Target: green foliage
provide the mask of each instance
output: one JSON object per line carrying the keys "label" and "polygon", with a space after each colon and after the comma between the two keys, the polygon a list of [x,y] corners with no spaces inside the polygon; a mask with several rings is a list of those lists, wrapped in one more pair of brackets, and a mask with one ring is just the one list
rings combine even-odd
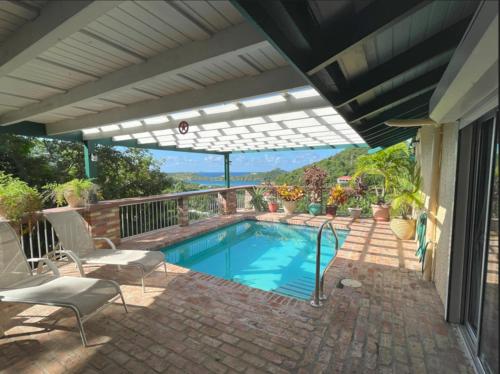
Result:
{"label": "green foliage", "polygon": [[174,193],[199,190],[205,189],[205,187],[201,185],[187,182],[182,180],[174,180],[173,185],[164,189],[162,193]]}
{"label": "green foliage", "polygon": [[1,171],[0,172],[0,205],[1,215],[9,220],[16,221],[20,221],[25,214],[35,212],[41,208],[41,198],[37,190],[31,187],[25,182]]}
{"label": "green foliage", "polygon": [[392,211],[404,219],[408,219],[411,215],[414,208],[421,208],[424,202],[422,194],[420,190],[422,182],[421,177],[420,168],[414,166],[412,170],[398,176],[394,187],[393,198],[391,204]]}
{"label": "green foliage", "polygon": [[378,203],[384,203],[387,195],[394,192],[399,176],[407,173],[411,170],[413,166],[409,148],[406,143],[400,143],[372,154],[365,155],[358,158],[354,177],[358,177],[371,176],[376,178],[372,182],[372,189],[375,193],[378,199]]}
{"label": "green foliage", "polygon": [[90,179],[74,179],[62,184],[55,183],[51,183],[44,186],[44,199],[46,200],[50,199],[58,206],[63,206],[66,200],[64,194],[73,193],[77,197],[82,199],[86,203],[88,203],[92,193],[97,197],[101,197],[99,185],[94,184]]}
{"label": "green foliage", "polygon": [[267,189],[262,187],[254,187],[252,193],[252,197],[250,201],[250,203],[255,209],[255,210],[259,212],[268,210],[267,209],[267,203],[265,197],[265,195],[267,191]]}
{"label": "green foliage", "polygon": [[[81,179],[85,177],[84,166],[83,145],[78,143],[41,139],[12,135],[3,135],[0,139],[0,170],[18,177],[29,185],[39,189],[48,184],[62,184],[74,179]],[[148,151],[140,149],[130,149],[122,150],[108,146],[98,146],[96,150],[98,175],[95,182],[102,187],[102,194],[104,199],[113,199],[160,194],[174,185],[174,180],[161,171],[161,163],[154,160],[152,156]]]}

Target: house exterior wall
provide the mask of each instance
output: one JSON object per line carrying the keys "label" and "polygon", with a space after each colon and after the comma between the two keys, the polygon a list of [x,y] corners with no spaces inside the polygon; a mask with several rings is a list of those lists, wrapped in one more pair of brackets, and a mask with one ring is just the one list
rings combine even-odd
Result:
{"label": "house exterior wall", "polygon": [[[456,123],[442,125],[440,128],[424,127],[419,132],[419,143],[417,149],[417,159],[421,167],[422,181],[422,190],[425,196],[425,208],[429,210],[431,191],[436,182],[439,185],[436,234],[436,243],[433,262],[432,278],[442,302],[446,305],[447,296],[452,232],[456,169],[458,142],[458,127]],[[438,180],[433,181],[434,152],[439,152],[436,142],[438,131],[443,131],[441,151],[437,159],[440,160],[440,172]],[[432,233],[428,232],[428,238],[432,238]]]}

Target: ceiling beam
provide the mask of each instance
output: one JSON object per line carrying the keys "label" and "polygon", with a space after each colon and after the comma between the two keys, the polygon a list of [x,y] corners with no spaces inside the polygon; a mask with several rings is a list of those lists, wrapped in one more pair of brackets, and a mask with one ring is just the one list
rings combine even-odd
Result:
{"label": "ceiling beam", "polygon": [[344,89],[342,93],[328,95],[329,99],[336,108],[347,104],[370,91],[395,78],[405,72],[440,55],[447,53],[451,53],[459,42],[470,21],[471,17],[467,17],[443,31],[424,41],[384,63],[366,72],[349,82],[349,87]]}
{"label": "ceiling beam", "polygon": [[355,113],[345,116],[346,121],[350,123],[359,121],[367,117],[409,100],[414,97],[419,96],[423,93],[433,89],[436,87],[445,70],[446,65],[444,65],[432,70],[425,74],[394,88],[388,92],[382,94],[358,109]]}
{"label": "ceiling beam", "polygon": [[40,15],[31,22],[27,23],[23,26],[11,37],[1,44],[0,49],[0,78],[4,77],[16,69],[28,62],[60,41],[83,28],[100,16],[119,5],[123,1],[101,1],[80,0],[76,1],[49,1],[41,10]]}
{"label": "ceiling beam", "polygon": [[[372,128],[369,132],[364,135],[365,140],[370,140],[375,137],[386,132],[390,129],[396,131],[397,127],[391,127],[386,125],[385,122],[381,122],[380,124]],[[428,104],[416,108],[398,117],[404,117],[404,119],[410,119],[425,118],[428,114]]]}
{"label": "ceiling beam", "polygon": [[399,118],[407,118],[404,116],[415,110],[424,106],[428,106],[432,91],[428,91],[419,96],[413,98],[386,111],[382,113],[376,117],[365,122],[360,123],[351,125],[355,131],[363,137],[366,135],[364,134],[371,132],[375,128],[382,124],[384,125],[385,121],[392,119]]}
{"label": "ceiling beam", "polygon": [[[307,111],[321,107],[330,106],[330,104],[320,96],[300,99],[295,99],[291,96],[287,96],[287,101],[266,106],[250,108],[246,108],[241,105],[238,110],[224,113],[207,115],[203,113],[198,117],[188,119],[189,126],[194,126],[219,122],[228,122],[234,120],[238,120],[256,117],[262,117],[297,111]],[[179,121],[170,120],[169,122],[153,125],[148,125],[144,124],[140,127],[129,128],[111,132],[91,134],[84,135],[84,139],[98,139],[104,136],[109,137],[120,135],[131,134],[141,132],[168,129],[177,129]]]}
{"label": "ceiling beam", "polygon": [[332,28],[322,32],[325,47],[319,50],[320,54],[318,57],[314,56],[315,60],[307,71],[307,75],[313,75],[331,64],[338,59],[341,54],[358,45],[375,34],[393,26],[401,20],[432,2],[428,0],[416,0],[392,1],[388,4],[387,0],[376,0],[362,10],[357,14],[354,15],[355,23],[348,17],[346,22],[335,22]]}
{"label": "ceiling beam", "polygon": [[120,89],[130,88],[139,82],[164,74],[177,74],[199,64],[226,58],[232,55],[238,55],[269,44],[259,33],[247,23],[243,23],[224,30],[216,34],[211,39],[192,42],[174,49],[170,49],[139,64],[134,64],[109,74],[98,80],[83,84],[74,88],[63,94],[54,95],[37,103],[31,104],[16,111],[10,111],[0,117],[0,125],[4,125],[17,122],[37,115],[64,107]]}
{"label": "ceiling beam", "polygon": [[61,121],[46,125],[48,134],[57,134],[95,127],[107,124],[116,123],[164,114],[175,111],[179,111],[232,101],[244,98],[282,91],[304,86],[307,82],[291,67],[287,66],[264,72],[257,76],[238,78],[217,83],[202,89],[184,92],[163,97],[159,99],[141,102],[129,105],[125,108],[115,108],[100,113],[83,116],[73,119]]}

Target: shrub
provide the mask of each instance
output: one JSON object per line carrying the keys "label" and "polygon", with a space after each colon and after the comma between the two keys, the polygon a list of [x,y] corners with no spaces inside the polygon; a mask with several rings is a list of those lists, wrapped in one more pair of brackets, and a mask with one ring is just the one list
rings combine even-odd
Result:
{"label": "shrub", "polygon": [[11,221],[20,221],[24,215],[35,212],[41,208],[41,197],[37,190],[31,187],[25,182],[8,174],[6,174],[0,171],[0,215]]}

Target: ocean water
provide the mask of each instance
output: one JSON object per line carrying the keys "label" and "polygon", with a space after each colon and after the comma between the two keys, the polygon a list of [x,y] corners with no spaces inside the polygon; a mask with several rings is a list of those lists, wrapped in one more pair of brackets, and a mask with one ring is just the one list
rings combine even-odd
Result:
{"label": "ocean water", "polygon": [[[205,186],[224,186],[225,182],[222,180],[213,181],[192,179],[193,180],[186,180],[186,182],[199,184]],[[262,180],[256,179],[255,180],[241,181],[231,180],[231,186],[257,185],[262,183]],[[224,177],[224,172],[195,172],[199,175],[205,177],[210,177],[214,178],[219,177]],[[231,172],[231,177],[238,176],[244,176],[252,173],[250,172]]]}

